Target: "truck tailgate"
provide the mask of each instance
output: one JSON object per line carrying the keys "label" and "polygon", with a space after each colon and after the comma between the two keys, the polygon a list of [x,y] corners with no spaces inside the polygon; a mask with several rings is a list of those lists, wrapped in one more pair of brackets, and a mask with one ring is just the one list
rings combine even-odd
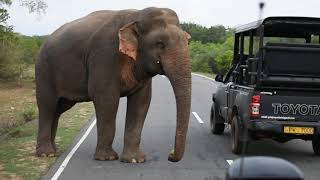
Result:
{"label": "truck tailgate", "polygon": [[261,95],[260,108],[260,114],[262,119],[287,120],[285,121],[320,121],[320,96],[315,97],[305,96],[293,96],[271,95]]}

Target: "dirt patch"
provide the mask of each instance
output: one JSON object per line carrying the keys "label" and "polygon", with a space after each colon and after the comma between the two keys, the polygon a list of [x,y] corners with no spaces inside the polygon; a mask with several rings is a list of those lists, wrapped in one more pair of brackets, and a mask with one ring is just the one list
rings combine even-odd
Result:
{"label": "dirt patch", "polygon": [[23,137],[27,137],[32,135],[32,132],[20,130],[21,129],[16,129],[18,130],[14,130],[8,134],[10,135],[8,136],[15,138]]}
{"label": "dirt patch", "polygon": [[21,114],[25,111],[26,107],[36,107],[35,86],[33,82],[24,82],[20,85],[15,82],[0,82],[0,136],[6,129],[10,128],[15,127],[24,123],[23,114]]}
{"label": "dirt patch", "polygon": [[56,158],[64,152],[68,148],[74,137],[92,115],[94,111],[93,104],[91,103],[82,103],[76,105],[70,110],[63,114],[60,119],[58,129],[56,140],[58,151],[55,157],[46,157],[40,158],[35,156],[35,151],[37,135],[37,127],[38,121],[35,120],[10,129],[8,137],[0,141],[0,163],[2,166],[2,170],[0,170],[0,180],[13,179],[19,179],[30,180],[39,179],[42,175],[46,173],[50,166],[55,162]]}
{"label": "dirt patch", "polygon": [[22,180],[22,177],[15,175],[9,175],[10,178],[7,180]]}
{"label": "dirt patch", "polygon": [[35,140],[30,140],[32,141],[28,141],[24,143],[22,143],[22,144],[18,146],[18,150],[22,152],[24,153],[22,154],[29,154],[33,156],[34,156],[35,152],[36,142]]}
{"label": "dirt patch", "polygon": [[20,180],[24,179],[20,176],[14,175],[16,174],[11,174],[7,172],[4,171],[4,169],[3,165],[0,164],[0,180]]}

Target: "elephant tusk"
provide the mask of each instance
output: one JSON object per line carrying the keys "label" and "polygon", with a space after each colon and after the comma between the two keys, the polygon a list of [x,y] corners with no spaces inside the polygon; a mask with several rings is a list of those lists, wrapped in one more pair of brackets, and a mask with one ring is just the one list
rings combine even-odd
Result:
{"label": "elephant tusk", "polygon": [[159,59],[158,61],[156,61],[157,64],[161,64],[160,63]]}

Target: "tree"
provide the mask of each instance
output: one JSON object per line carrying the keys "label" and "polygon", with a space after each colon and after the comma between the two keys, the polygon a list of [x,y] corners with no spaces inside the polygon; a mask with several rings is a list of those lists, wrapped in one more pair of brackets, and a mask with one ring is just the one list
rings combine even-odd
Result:
{"label": "tree", "polygon": [[46,9],[47,9],[47,5],[44,1],[40,0],[20,0],[22,6],[24,6],[28,8],[29,9],[29,13],[31,13],[35,12],[39,14],[41,14],[45,13]]}
{"label": "tree", "polygon": [[208,28],[197,24],[191,23],[182,23],[181,25],[182,29],[189,33],[191,36],[191,40],[194,41],[199,41],[203,43],[222,43],[226,40],[227,36],[227,29],[223,26],[222,25],[212,26]]}
{"label": "tree", "polygon": [[216,66],[218,73],[223,74],[225,74],[229,68],[231,64],[233,56],[233,52],[232,50],[228,50],[224,52],[225,53],[219,54],[216,58]]}
{"label": "tree", "polygon": [[[17,79],[17,78],[21,81],[23,70],[27,63],[34,63],[35,56],[40,46],[38,41],[32,39],[22,38],[17,34],[13,32],[13,28],[7,24],[7,21],[10,17],[8,12],[6,8],[12,4],[12,0],[0,0],[0,79],[10,80]],[[44,13],[47,7],[46,3],[41,0],[20,0],[21,5],[27,7],[30,13],[35,12],[39,14]]]}
{"label": "tree", "polygon": [[233,58],[234,34],[234,29],[230,28],[226,28],[223,26],[212,26],[209,28],[203,27],[203,26],[191,23],[182,23],[181,25],[184,30],[191,34],[192,38],[189,46],[191,59],[192,71],[202,72],[209,73],[225,73],[229,67],[231,63]]}

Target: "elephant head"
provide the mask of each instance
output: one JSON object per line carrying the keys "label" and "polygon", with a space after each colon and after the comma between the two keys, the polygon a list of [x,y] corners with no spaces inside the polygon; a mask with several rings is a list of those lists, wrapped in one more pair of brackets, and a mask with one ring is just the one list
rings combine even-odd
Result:
{"label": "elephant head", "polygon": [[191,101],[191,69],[188,45],[188,40],[190,39],[190,35],[181,29],[178,17],[175,12],[169,9],[148,8],[141,11],[138,19],[123,26],[119,31],[119,51],[130,57],[135,62],[137,67],[140,67],[147,75],[151,77],[157,74],[163,74],[167,76],[171,83],[175,94],[177,114],[176,124],[175,145],[174,149],[170,154],[168,159],[171,161],[176,162],[182,158],[185,149],[186,137],[189,121]]}

